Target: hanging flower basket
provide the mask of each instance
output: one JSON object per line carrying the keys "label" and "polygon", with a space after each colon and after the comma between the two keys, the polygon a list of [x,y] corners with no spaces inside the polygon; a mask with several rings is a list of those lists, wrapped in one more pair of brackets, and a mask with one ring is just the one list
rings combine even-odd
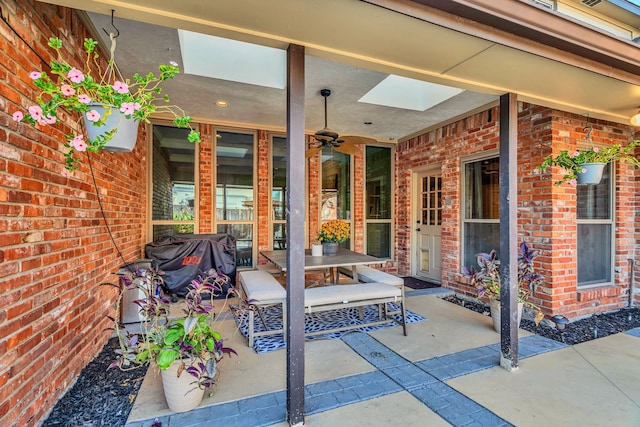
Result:
{"label": "hanging flower basket", "polygon": [[[135,73],[131,79],[124,79],[117,70],[113,57],[114,44],[111,51],[112,56],[103,70],[96,47],[98,43],[90,38],[85,39],[84,46],[86,56],[82,71],[69,63],[64,57],[68,50],[62,48],[62,41],[55,37],[49,39],[48,45],[57,52],[57,58],[51,61],[49,74],[33,70],[29,75],[35,86],[42,91],[37,97],[37,104],[29,106],[27,115],[20,110],[13,112],[13,121],[22,121],[39,126],[54,125],[59,122],[59,108],[77,114],[79,126],[74,132],[65,136],[65,169],[61,172],[65,176],[71,176],[72,172],[78,168],[79,160],[78,153],[87,151],[94,152],[101,150],[125,152],[133,149],[137,136],[137,127],[124,129],[125,123],[130,119],[136,123],[142,121],[149,122],[149,117],[153,114],[167,113],[174,116],[173,122],[176,127],[189,128],[188,142],[200,142],[200,133],[194,130],[190,124],[192,119],[180,107],[168,104],[170,98],[163,92],[162,85],[166,80],[174,78],[180,71],[177,63],[172,61],[168,64],[158,65],[158,76],[152,72],[142,75]],[[115,145],[111,144],[113,138],[120,139]],[[108,127],[113,122],[118,128]],[[86,131],[87,140],[81,128]]]}
{"label": "hanging flower basket", "polygon": [[[104,134],[113,134],[112,138],[105,143],[103,150],[113,152],[131,152],[135,146],[137,139],[139,123],[131,117],[127,118],[125,114],[112,107],[111,114],[107,116],[104,124],[100,126],[96,126],[94,122],[91,122],[85,118],[85,126],[88,138],[92,141]],[[103,117],[108,109],[100,105],[95,104],[91,106]]]}
{"label": "hanging flower basket", "polygon": [[584,163],[579,165],[581,170],[576,173],[577,177],[577,184],[599,184],[601,180],[606,163]]}

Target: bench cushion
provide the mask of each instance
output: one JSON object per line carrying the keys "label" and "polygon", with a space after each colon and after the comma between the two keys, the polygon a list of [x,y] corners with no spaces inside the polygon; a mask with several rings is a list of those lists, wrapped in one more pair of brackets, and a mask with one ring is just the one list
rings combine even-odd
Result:
{"label": "bench cushion", "polygon": [[[363,282],[377,282],[384,283],[396,286],[404,286],[404,279],[399,277],[368,266],[357,266],[358,279]],[[341,267],[340,272],[349,276],[351,278],[353,274],[351,269],[347,268]]]}
{"label": "bench cushion", "polygon": [[239,276],[240,282],[247,299],[256,303],[282,300],[286,300],[286,291],[274,276],[266,271],[260,270],[252,271],[240,271]]}
{"label": "bench cushion", "polygon": [[366,284],[336,285],[312,288],[305,289],[305,307],[312,307],[338,303],[342,303],[346,304],[351,302],[360,301],[373,300],[383,298],[401,298],[401,291],[395,286],[383,283],[368,283]]}

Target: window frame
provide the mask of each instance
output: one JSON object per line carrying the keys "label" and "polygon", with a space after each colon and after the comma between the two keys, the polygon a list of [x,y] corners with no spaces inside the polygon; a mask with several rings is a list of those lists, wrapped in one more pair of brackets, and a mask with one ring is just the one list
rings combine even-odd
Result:
{"label": "window frame", "polygon": [[[193,225],[194,230],[193,233],[198,233],[200,224],[199,200],[200,186],[200,150],[197,144],[194,145],[194,219],[181,221],[171,220],[154,220],[153,215],[153,160],[154,162],[153,150],[154,138],[153,127],[157,126],[177,128],[172,121],[164,120],[153,120],[151,123],[145,124],[147,135],[151,135],[151,138],[147,138],[147,153],[150,153],[149,160],[147,163],[147,177],[146,182],[148,190],[146,200],[146,214],[147,218],[146,237],[147,241],[154,241],[154,226],[161,225]],[[199,124],[191,124],[196,131],[200,131]],[[187,134],[189,129],[186,129]]]}
{"label": "window frame", "polygon": [[[273,143],[274,138],[281,138],[285,139],[285,145],[287,138],[286,134],[274,133],[269,134],[269,178],[270,176],[269,182],[268,199],[269,207],[271,207],[273,203],[273,174],[274,170],[273,161],[274,154]],[[275,248],[274,241],[274,224],[282,224],[286,226],[286,212],[283,220],[276,220],[271,212],[268,221],[269,245],[270,250],[281,250]],[[285,201],[287,196],[285,190]],[[286,176],[286,169],[285,174]]]}
{"label": "window frame", "polygon": [[[611,286],[615,285],[615,245],[616,223],[615,219],[616,193],[616,187],[615,182],[616,172],[615,163],[608,163],[610,170],[609,189],[608,187],[609,199],[608,213],[609,218],[605,219],[582,219],[578,217],[578,195],[576,190],[576,249],[576,289],[583,290],[596,287]],[[581,247],[578,243],[578,239],[579,233],[578,228],[582,225],[589,225],[591,224],[609,225],[610,231],[609,251],[610,259],[610,269],[609,274],[610,280],[601,282],[581,284],[578,280],[578,262],[580,255]]]}
{"label": "window frame", "polygon": [[[258,131],[254,129],[249,129],[220,126],[212,126],[212,137],[213,141],[211,153],[212,157],[212,207],[213,211],[212,218],[212,229],[214,233],[218,233],[218,225],[239,225],[250,224],[252,229],[252,266],[237,266],[238,271],[245,269],[252,269],[257,265],[258,243],[257,213],[258,209],[257,201],[258,193],[257,185],[258,177],[257,169],[258,161]],[[225,132],[252,135],[253,139],[252,179],[254,207],[252,220],[218,220],[216,211],[217,201],[217,187],[218,167],[217,162],[218,140],[216,136],[220,132]]]}
{"label": "window frame", "polygon": [[[351,214],[349,219],[342,219],[346,222],[350,225],[349,249],[353,250],[354,246],[353,235],[354,237],[354,221],[355,213],[354,209],[355,201],[354,191],[355,169],[355,163],[353,155],[338,152],[339,154],[343,154],[349,157],[349,174],[350,184],[349,188],[350,194],[350,200],[349,211]],[[322,220],[322,199],[323,181],[324,177],[323,172],[323,167],[322,154],[325,148],[317,154],[321,157],[318,163],[319,172],[318,170],[318,194],[320,198],[319,205],[320,208],[317,213],[317,222],[319,227],[328,220]]]}
{"label": "window frame", "polygon": [[[467,203],[467,198],[465,170],[465,166],[468,164],[496,158],[500,160],[499,149],[494,149],[459,158],[459,173],[460,197],[461,195],[459,214],[460,221],[459,238],[460,240],[459,267],[461,274],[465,266],[466,252],[466,238],[465,233],[466,225],[470,223],[479,224],[500,224],[500,218],[486,219],[466,219]],[[500,248],[494,248],[497,250]],[[475,267],[475,263],[472,265]]]}
{"label": "window frame", "polygon": [[[364,190],[362,212],[363,224],[363,244],[364,252],[367,253],[368,243],[368,225],[376,223],[390,224],[389,249],[389,258],[383,258],[392,261],[395,259],[394,246],[395,248],[395,235],[393,225],[395,222],[395,199],[394,195],[395,181],[395,145],[382,144],[368,144],[363,146],[363,192]],[[390,207],[391,213],[389,219],[373,219],[367,218],[367,171],[367,157],[366,149],[369,147],[386,148],[390,150],[390,200]]]}

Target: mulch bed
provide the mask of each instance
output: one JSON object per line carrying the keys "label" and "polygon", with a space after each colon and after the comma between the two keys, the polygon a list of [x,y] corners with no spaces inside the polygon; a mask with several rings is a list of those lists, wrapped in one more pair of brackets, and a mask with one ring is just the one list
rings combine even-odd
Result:
{"label": "mulch bed", "polygon": [[111,427],[124,426],[128,417],[147,370],[146,366],[127,371],[123,371],[118,368],[106,369],[115,359],[115,351],[118,347],[117,338],[111,338],[102,350],[81,372],[75,384],[57,403],[43,425],[49,427],[56,426],[73,427],[77,426],[88,427]]}
{"label": "mulch bed", "polygon": [[[611,312],[598,314],[579,320],[571,322],[567,325],[563,331],[558,330],[554,327],[550,327],[543,324],[536,326],[533,321],[523,318],[520,327],[525,330],[542,336],[551,339],[571,345],[577,344],[610,335],[629,330],[640,326],[640,307],[630,307]],[[489,307],[483,303],[465,300],[463,300],[455,296],[449,296],[442,299],[483,314],[490,315]]]}

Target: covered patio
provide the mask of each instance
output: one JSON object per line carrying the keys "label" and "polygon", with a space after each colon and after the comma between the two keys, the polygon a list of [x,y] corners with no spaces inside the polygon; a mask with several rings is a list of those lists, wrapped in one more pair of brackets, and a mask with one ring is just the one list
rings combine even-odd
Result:
{"label": "covered patio", "polygon": [[[325,218],[323,197],[336,194],[342,210],[335,215],[351,223],[350,249],[385,259],[382,269],[394,275],[428,277],[454,292],[470,296],[474,293],[461,271],[477,251],[499,247],[506,265],[515,265],[517,244],[524,238],[543,253],[538,267],[548,278],[532,297],[548,317],[557,313],[574,319],[636,303],[634,288],[637,235],[637,170],[621,164],[609,170],[607,186],[590,192],[552,184],[563,173],[558,169],[542,173],[535,168],[548,155],[585,146],[585,123],[593,127],[592,139],[603,147],[637,138],[637,129],[628,123],[640,104],[640,59],[632,20],[639,7],[618,18],[629,39],[528,1],[301,1],[179,2],[30,1],[14,0],[2,5],[5,100],[2,106],[1,277],[6,284],[2,294],[3,348],[7,362],[0,372],[0,424],[23,425],[40,421],[107,339],[116,291],[102,287],[122,263],[144,258],[144,245],[167,232],[229,233],[238,238],[239,271],[260,266],[259,251],[287,248],[287,350],[259,356],[249,349],[229,318],[222,326],[240,357],[224,360],[219,390],[203,404],[227,410],[246,398],[275,402],[272,421],[301,425],[309,413],[308,425],[327,425],[355,410],[373,417],[380,401],[409,416],[408,425],[425,418],[462,424],[426,395],[433,392],[464,396],[455,404],[472,405],[480,416],[497,417],[506,424],[527,425],[535,414],[516,413],[505,394],[499,399],[486,398],[482,375],[501,378],[491,394],[522,386],[566,361],[536,362],[575,351],[537,342],[527,374],[509,377],[492,368],[474,374],[469,359],[458,376],[441,378],[427,361],[489,346],[488,365],[518,369],[520,355],[527,358],[529,336],[521,339],[514,321],[517,281],[512,268],[509,290],[502,295],[505,321],[501,337],[485,327],[488,320],[432,296],[411,292],[407,306],[429,320],[412,325],[407,338],[393,328],[365,335],[349,334],[342,340],[304,343],[302,256]],[[182,48],[177,30],[273,48],[281,53],[285,83],[278,89],[191,76],[168,85],[172,102],[186,107],[204,139],[190,150],[163,115],[140,127],[137,146],[131,154],[96,154],[71,177],[63,177],[63,135],[78,126],[71,117],[49,131],[12,121],[11,114],[30,105],[38,94],[30,86],[29,72],[49,62],[48,37],[62,37],[78,63],[82,38],[92,36],[109,45],[102,29],[110,29],[113,13],[120,32],[117,49],[122,73],[168,60]],[[358,97],[389,75],[460,90],[458,94],[416,112],[408,108],[369,107]],[[159,216],[157,162],[160,151],[181,174],[169,182],[191,188],[180,207],[189,208],[186,217]],[[351,154],[318,145],[312,135],[323,126],[321,89],[331,88],[329,125],[344,134],[372,139]],[[366,378],[385,382],[381,395],[340,399],[331,392],[318,399],[309,390]],[[131,416],[135,426],[166,412],[149,375]],[[636,392],[615,379],[612,406],[630,420],[638,419]],[[586,196],[612,194],[596,218],[582,215]],[[579,239],[596,229],[605,236],[607,255],[580,250],[597,245]],[[542,402],[552,385],[575,395],[579,387],[566,381],[531,390]],[[623,351],[638,338],[624,335],[606,341]],[[378,354],[403,366],[399,373],[377,363]],[[212,109],[214,100],[226,98],[241,109]],[[581,276],[584,266],[602,260],[594,278]],[[566,402],[581,408],[599,402],[595,399]],[[236,197],[244,197],[235,213],[227,202]],[[35,379],[56,371],[47,384]],[[474,178],[493,176],[486,187]],[[472,205],[482,206],[483,214],[474,217]],[[370,166],[383,159],[383,172]],[[425,381],[411,384],[413,372]],[[313,146],[322,150],[305,156]]]}
{"label": "covered patio", "polygon": [[[361,425],[447,425],[462,426],[471,423],[488,426],[506,425],[537,426],[541,424],[598,425],[633,425],[640,417],[640,393],[635,380],[640,374],[640,369],[634,361],[639,355],[639,329],[572,346],[520,330],[521,370],[516,374],[508,374],[498,366],[499,336],[492,328],[490,318],[442,299],[448,292],[442,289],[407,290],[409,306],[428,320],[410,325],[410,334],[404,337],[399,326],[369,333],[352,332],[339,339],[307,342],[305,346],[305,366],[306,426]],[[221,362],[219,383],[195,410],[182,414],[172,413],[166,406],[158,373],[148,371],[127,422],[127,427],[148,427],[156,418],[165,426],[193,426],[210,423],[254,426],[285,425],[285,397],[286,353],[283,349],[260,355],[248,348],[245,337],[238,333],[233,319],[223,320],[220,328],[238,354]]]}

